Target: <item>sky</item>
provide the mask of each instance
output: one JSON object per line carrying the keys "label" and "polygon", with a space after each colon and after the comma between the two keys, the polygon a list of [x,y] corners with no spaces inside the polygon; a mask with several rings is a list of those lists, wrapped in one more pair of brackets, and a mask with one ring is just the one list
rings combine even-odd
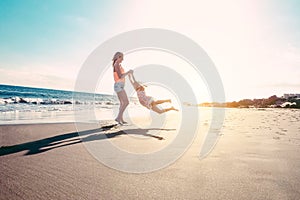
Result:
{"label": "sky", "polygon": [[[203,48],[214,63],[222,80],[227,101],[232,101],[248,98],[252,99],[268,97],[272,95],[280,96],[284,93],[300,93],[300,1],[294,0],[239,0],[217,1],[192,0],[178,1],[166,0],[162,1],[156,0],[91,1],[75,0],[47,0],[43,1],[35,0],[0,0],[0,84],[17,85],[68,90],[73,90],[77,75],[82,65],[93,50],[107,40],[121,33],[141,28],[162,28],[178,32],[190,38]],[[112,78],[102,85],[102,93],[112,93]],[[124,65],[131,64],[124,57]],[[129,60],[135,59],[133,55]]]}

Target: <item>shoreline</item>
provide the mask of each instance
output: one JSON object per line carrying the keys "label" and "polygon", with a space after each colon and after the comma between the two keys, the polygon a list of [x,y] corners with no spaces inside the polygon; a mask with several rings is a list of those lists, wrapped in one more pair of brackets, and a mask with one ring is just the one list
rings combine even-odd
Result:
{"label": "shoreline", "polygon": [[[201,119],[198,134],[191,145],[181,157],[166,167],[150,173],[137,174],[121,172],[103,164],[95,158],[80,139],[74,123],[30,124],[20,125],[0,125],[1,146],[8,146],[12,149],[7,152],[0,151],[4,155],[0,155],[0,174],[1,178],[0,187],[0,197],[6,199],[142,199],[275,199],[298,199],[300,195],[300,157],[298,153],[300,149],[300,117],[298,112],[290,112],[286,110],[278,110],[271,112],[264,110],[257,112],[250,109],[229,109],[221,132],[222,136],[212,152],[202,160],[199,159],[199,152],[201,147],[203,134],[207,131],[210,126],[209,114]],[[163,130],[150,130],[146,125],[138,127],[127,126],[129,133],[122,133],[114,129],[110,129],[105,133],[108,137],[104,138],[97,132],[101,131],[101,125],[95,124],[94,128],[87,123],[88,132],[82,136],[89,145],[104,139],[124,150],[134,153],[150,153],[169,144],[176,136],[175,126],[177,122],[171,117]],[[110,155],[112,160],[119,162],[118,158]],[[96,151],[104,151],[102,147],[97,147]]]}
{"label": "shoreline", "polygon": [[[76,123],[74,111],[48,111],[45,116],[37,119],[30,115],[26,116],[22,116],[23,119],[16,119],[15,116],[10,119],[3,119],[3,115],[4,113],[0,113],[0,126],[4,125],[35,124],[41,124],[64,123]],[[194,106],[189,106],[186,108],[191,108],[191,109],[195,108],[199,109],[199,112],[206,111],[214,109],[223,109],[226,111],[234,110],[265,111],[290,111],[297,112],[300,110],[297,108],[240,108],[218,107]],[[113,121],[113,115],[115,115],[114,110],[112,109],[104,111],[95,109],[95,113],[96,119],[87,120],[82,119],[82,122],[87,123],[92,123],[104,121]],[[140,117],[144,115],[139,113],[147,112],[147,110],[142,107],[130,107],[131,117]],[[91,113],[82,111],[82,115],[86,115],[86,119],[90,119]],[[54,116],[50,118],[51,113],[55,112],[56,113],[51,115]],[[24,112],[24,114],[28,114],[28,112]],[[8,113],[13,115],[13,112]],[[36,114],[36,111],[31,113]],[[18,114],[21,112],[17,112]]]}

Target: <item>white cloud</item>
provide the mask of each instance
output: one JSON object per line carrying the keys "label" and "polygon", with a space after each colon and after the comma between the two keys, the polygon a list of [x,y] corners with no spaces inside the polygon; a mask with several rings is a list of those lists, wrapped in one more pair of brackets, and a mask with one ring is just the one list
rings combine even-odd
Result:
{"label": "white cloud", "polygon": [[275,87],[266,89],[257,85],[269,85],[276,83],[292,83],[289,79],[297,79],[297,74],[299,78],[299,53],[298,49],[286,46],[287,40],[283,34],[283,31],[277,31],[280,27],[274,19],[276,13],[272,13],[265,2],[257,1],[237,1],[233,0],[229,1],[158,1],[155,0],[151,1],[132,1],[132,3],[127,5],[119,15],[120,23],[116,24],[114,30],[118,33],[135,29],[148,27],[163,28],[173,30],[188,36],[202,46],[212,59],[218,69],[224,85],[227,98],[230,100],[252,97],[253,99],[257,95],[268,95],[279,90]]}
{"label": "white cloud", "polygon": [[46,73],[48,72],[42,73],[37,71],[31,70],[22,69],[18,70],[2,69],[0,67],[0,76],[1,84],[18,85],[25,86],[38,87],[56,89],[69,90],[73,90],[74,86],[74,79],[66,78],[52,74]]}
{"label": "white cloud", "polygon": [[[85,30],[77,39],[75,46],[70,45],[68,50],[63,49],[58,55],[40,58],[35,62],[29,59],[18,65],[17,70],[7,70],[10,63],[2,64],[0,79],[2,83],[21,85],[35,85],[39,87],[54,87],[71,89],[81,66],[89,54],[102,42],[122,32],[140,28],[151,27],[168,29],[176,31],[189,37],[203,47],[216,65],[222,78],[228,100],[237,100],[241,98],[253,97],[279,91],[278,87],[293,90],[300,76],[300,49],[291,43],[283,34],[276,31],[281,27],[273,19],[277,19],[274,13],[268,13],[261,1],[236,1],[232,0],[226,1],[183,1],[161,0],[142,1],[136,0],[118,4],[109,14],[105,20],[99,19],[89,19],[82,16],[66,16],[64,20]],[[111,85],[107,84],[106,91],[111,91]],[[282,16],[286,20],[292,19]],[[71,85],[67,84],[73,81]]]}

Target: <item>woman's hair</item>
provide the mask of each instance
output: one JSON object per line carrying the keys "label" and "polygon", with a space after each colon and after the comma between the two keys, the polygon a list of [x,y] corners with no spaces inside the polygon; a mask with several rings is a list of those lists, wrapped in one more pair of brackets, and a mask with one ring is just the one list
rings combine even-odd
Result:
{"label": "woman's hair", "polygon": [[113,62],[112,66],[114,67],[115,61],[121,56],[123,56],[123,53],[121,52],[116,52],[114,55],[112,60]]}

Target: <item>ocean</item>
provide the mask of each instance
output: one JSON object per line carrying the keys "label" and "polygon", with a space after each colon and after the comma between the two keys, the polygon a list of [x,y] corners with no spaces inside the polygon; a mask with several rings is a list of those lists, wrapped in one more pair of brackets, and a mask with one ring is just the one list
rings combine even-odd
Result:
{"label": "ocean", "polygon": [[[49,89],[28,87],[5,85],[0,85],[0,124],[23,123],[34,122],[32,123],[43,122],[70,122],[74,121],[74,110],[86,110],[87,107],[92,108],[96,110],[98,118],[112,119],[113,115],[112,111],[118,108],[119,102],[116,95],[84,93],[69,91]],[[136,102],[133,99],[133,106]]]}

